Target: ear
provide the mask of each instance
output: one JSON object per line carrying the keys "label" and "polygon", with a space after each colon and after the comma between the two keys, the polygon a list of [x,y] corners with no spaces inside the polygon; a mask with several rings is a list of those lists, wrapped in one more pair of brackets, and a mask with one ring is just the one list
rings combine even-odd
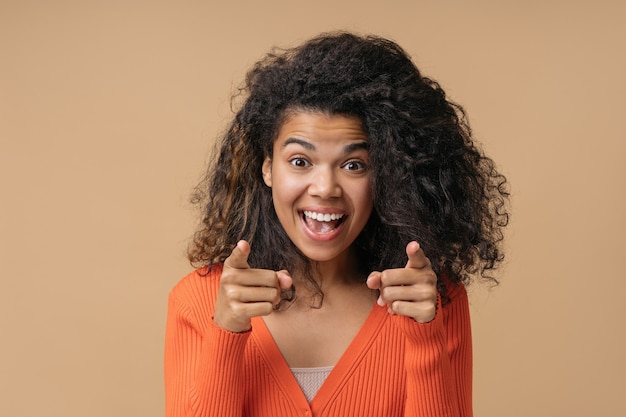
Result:
{"label": "ear", "polygon": [[271,159],[268,157],[266,157],[262,166],[262,173],[265,184],[269,187],[273,186],[272,185],[271,167],[272,163]]}

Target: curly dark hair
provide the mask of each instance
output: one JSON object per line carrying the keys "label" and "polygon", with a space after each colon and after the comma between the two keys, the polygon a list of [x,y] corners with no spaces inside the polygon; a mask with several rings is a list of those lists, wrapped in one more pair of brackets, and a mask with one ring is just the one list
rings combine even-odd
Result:
{"label": "curly dark hair", "polygon": [[[324,34],[292,49],[274,50],[251,69],[239,94],[243,102],[220,145],[218,155],[192,197],[192,201],[203,206],[203,218],[187,253],[193,266],[209,266],[225,260],[239,239],[246,239],[253,247],[248,264],[258,268],[311,271],[307,260],[289,239],[274,211],[271,190],[263,183],[262,166],[265,157],[272,156],[273,143],[285,118],[293,111],[314,111],[334,115],[357,116],[368,136],[374,209],[368,223],[355,242],[362,264],[363,280],[369,271],[401,267],[406,264],[405,244],[413,240],[419,241],[437,274],[444,274],[449,282],[470,282],[474,275],[496,282],[491,273],[502,261],[502,228],[508,224],[507,200],[509,194],[505,178],[472,140],[471,131],[462,107],[448,99],[438,83],[422,75],[402,48],[388,39],[341,32]],[[441,279],[439,291],[445,298],[446,288]],[[319,291],[310,273],[305,273],[312,285]]]}

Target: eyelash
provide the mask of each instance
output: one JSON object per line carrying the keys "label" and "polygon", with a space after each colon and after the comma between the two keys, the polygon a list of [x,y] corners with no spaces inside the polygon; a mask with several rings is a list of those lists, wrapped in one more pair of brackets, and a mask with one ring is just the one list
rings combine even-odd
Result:
{"label": "eyelash", "polygon": [[355,171],[360,170],[362,171],[367,169],[367,165],[362,161],[358,160],[351,160],[347,162],[341,167],[343,168],[347,167],[349,165],[356,165],[360,166],[356,169],[347,169],[350,171]]}
{"label": "eyelash", "polygon": [[[295,157],[291,159],[290,158],[289,162],[291,165],[297,168],[302,168],[307,167],[311,165],[309,161],[308,162],[305,158],[299,157]],[[305,164],[305,166],[298,165],[299,162],[304,162]]]}
{"label": "eyelash", "polygon": [[[349,160],[340,167],[349,171],[363,171],[367,169],[367,165],[365,162],[358,160]],[[293,167],[298,168],[305,168],[311,166],[311,163],[306,159],[302,157],[294,157],[288,161]],[[357,169],[350,169],[347,167],[351,165],[357,165]],[[304,163],[304,165],[300,164]]]}

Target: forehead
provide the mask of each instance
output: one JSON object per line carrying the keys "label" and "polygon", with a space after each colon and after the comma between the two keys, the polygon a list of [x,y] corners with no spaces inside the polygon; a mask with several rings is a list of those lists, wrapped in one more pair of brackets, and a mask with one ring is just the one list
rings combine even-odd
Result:
{"label": "forehead", "polygon": [[284,141],[290,138],[298,138],[312,140],[328,140],[345,142],[346,141],[367,141],[367,136],[363,128],[361,120],[355,116],[329,114],[321,112],[307,111],[297,111],[288,113],[278,130],[277,141]]}

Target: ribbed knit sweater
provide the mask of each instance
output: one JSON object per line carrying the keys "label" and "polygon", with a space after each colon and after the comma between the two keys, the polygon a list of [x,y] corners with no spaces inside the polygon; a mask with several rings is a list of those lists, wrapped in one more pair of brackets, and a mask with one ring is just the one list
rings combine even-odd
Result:
{"label": "ribbed knit sweater", "polygon": [[253,318],[251,331],[243,333],[232,333],[217,326],[212,320],[222,267],[216,266],[205,276],[206,270],[193,272],[181,280],[170,293],[166,335],[165,358],[166,417],[229,417],[252,416],[256,417],[327,416],[391,417],[406,416],[472,416],[471,394],[472,366],[470,323],[467,295],[463,285],[452,287],[449,292],[451,301],[443,306],[439,303],[435,317],[430,323],[420,324],[410,318],[388,314],[386,308],[375,305],[361,328],[309,405],[261,317]]}

